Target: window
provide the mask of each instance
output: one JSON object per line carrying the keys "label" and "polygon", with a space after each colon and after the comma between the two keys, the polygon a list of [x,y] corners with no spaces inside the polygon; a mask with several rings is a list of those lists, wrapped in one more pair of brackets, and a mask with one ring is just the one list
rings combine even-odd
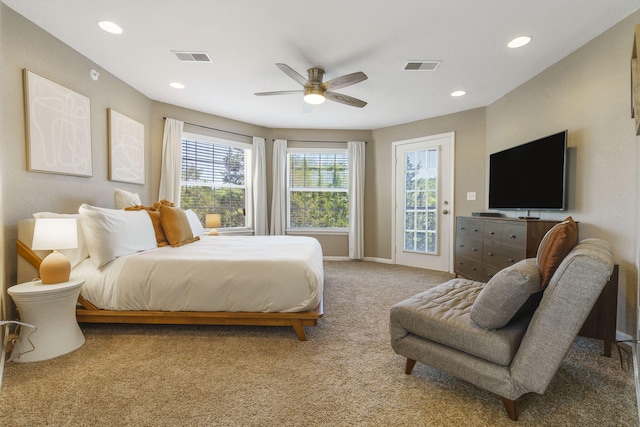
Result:
{"label": "window", "polygon": [[216,213],[221,214],[222,228],[237,227],[247,227],[246,217],[248,194],[248,182],[250,182],[250,163],[251,145],[200,135],[184,133],[182,141],[181,194],[181,206],[185,209],[191,209],[196,213],[203,224],[207,213]]}
{"label": "window", "polygon": [[287,229],[324,229],[347,231],[349,226],[349,205],[348,192],[349,184],[348,155],[347,150],[297,149],[290,149],[288,153],[287,166]]}

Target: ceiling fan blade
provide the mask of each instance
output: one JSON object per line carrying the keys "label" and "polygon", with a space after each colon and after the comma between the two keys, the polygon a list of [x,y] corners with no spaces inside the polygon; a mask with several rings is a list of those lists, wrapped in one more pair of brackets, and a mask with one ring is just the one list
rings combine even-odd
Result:
{"label": "ceiling fan blade", "polygon": [[335,78],[322,84],[326,90],[334,90],[342,88],[358,83],[367,79],[368,78],[366,74],[361,72],[354,73]]}
{"label": "ceiling fan blade", "polygon": [[325,92],[325,98],[332,101],[337,102],[351,106],[361,108],[367,105],[367,103],[363,101],[353,97],[346,95],[333,92]]}
{"label": "ceiling fan blade", "polygon": [[284,73],[291,77],[294,80],[303,86],[307,86],[308,82],[306,78],[301,75],[287,65],[282,63],[276,63],[276,66],[281,69]]}
{"label": "ceiling fan blade", "polygon": [[279,91],[263,92],[255,93],[256,96],[263,96],[280,95],[297,94],[304,93],[304,91],[302,90],[290,90],[288,91]]}

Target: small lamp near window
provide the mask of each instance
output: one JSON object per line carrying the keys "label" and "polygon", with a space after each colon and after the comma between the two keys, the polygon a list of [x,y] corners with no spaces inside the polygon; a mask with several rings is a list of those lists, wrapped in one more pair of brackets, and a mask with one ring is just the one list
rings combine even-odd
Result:
{"label": "small lamp near window", "polygon": [[69,280],[71,269],[71,264],[67,257],[58,251],[64,249],[74,249],[78,247],[77,226],[76,219],[72,218],[36,218],[32,246],[32,250],[54,250],[41,263],[39,268],[40,278],[43,284],[53,284],[65,282]]}
{"label": "small lamp near window", "polygon": [[217,230],[216,229],[220,227],[221,227],[221,215],[219,214],[206,214],[205,226],[211,229],[209,233],[210,236],[214,236],[219,234]]}

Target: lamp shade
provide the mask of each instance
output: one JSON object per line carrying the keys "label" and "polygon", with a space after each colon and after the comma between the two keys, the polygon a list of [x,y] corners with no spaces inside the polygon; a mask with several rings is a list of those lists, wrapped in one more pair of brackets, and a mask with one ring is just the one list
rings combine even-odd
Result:
{"label": "lamp shade", "polygon": [[73,249],[78,247],[78,240],[76,219],[72,218],[38,218],[35,223],[34,233],[32,245],[32,250],[50,250]]}
{"label": "lamp shade", "polygon": [[221,215],[219,214],[206,214],[206,216],[205,223],[206,227],[211,229],[209,233],[210,236],[216,236],[219,234],[217,230],[214,229],[221,227]]}
{"label": "lamp shade", "polygon": [[206,227],[209,228],[217,228],[221,227],[221,215],[219,214],[206,214]]}
{"label": "lamp shade", "polygon": [[40,278],[43,284],[53,284],[65,282],[69,280],[71,269],[71,265],[67,257],[58,251],[60,249],[73,249],[78,247],[77,228],[76,219],[70,218],[38,218],[35,223],[33,240],[32,245],[32,250],[52,250],[54,251],[42,260],[39,268]]}

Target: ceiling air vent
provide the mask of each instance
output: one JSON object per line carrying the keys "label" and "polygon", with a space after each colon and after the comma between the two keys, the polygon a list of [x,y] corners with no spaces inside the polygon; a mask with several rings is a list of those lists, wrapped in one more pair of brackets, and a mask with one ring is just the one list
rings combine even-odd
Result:
{"label": "ceiling air vent", "polygon": [[206,52],[200,52],[178,51],[173,51],[173,52],[181,62],[213,62],[209,56]]}
{"label": "ceiling air vent", "polygon": [[405,66],[403,70],[414,71],[412,70],[427,71],[434,71],[440,65],[442,61],[428,60],[430,61],[408,61]]}

